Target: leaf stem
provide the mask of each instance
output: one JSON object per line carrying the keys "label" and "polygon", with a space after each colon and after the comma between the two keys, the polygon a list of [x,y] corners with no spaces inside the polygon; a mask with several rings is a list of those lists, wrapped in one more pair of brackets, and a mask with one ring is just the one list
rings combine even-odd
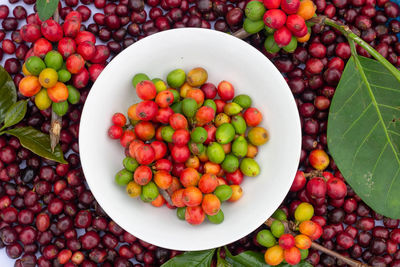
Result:
{"label": "leaf stem", "polygon": [[347,25],[342,25],[341,23],[326,17],[327,16],[319,16],[311,19],[310,21],[317,23],[326,25],[334,28],[340,31],[349,41],[352,40],[363,48],[378,61],[394,75],[396,79],[400,82],[400,71],[395,67],[384,57],[377,51],[360,37],[353,33]]}
{"label": "leaf stem", "polygon": [[[315,242],[312,242],[311,247],[312,248],[328,255],[336,258],[343,261],[344,262],[350,266],[355,267],[371,267],[368,265],[363,263],[344,256],[321,245]],[[295,223],[291,221],[284,221],[282,222],[284,225],[285,229],[285,233],[289,233],[293,235],[297,235],[295,232],[297,227]],[[274,218],[269,218],[264,224],[270,227],[275,220]]]}

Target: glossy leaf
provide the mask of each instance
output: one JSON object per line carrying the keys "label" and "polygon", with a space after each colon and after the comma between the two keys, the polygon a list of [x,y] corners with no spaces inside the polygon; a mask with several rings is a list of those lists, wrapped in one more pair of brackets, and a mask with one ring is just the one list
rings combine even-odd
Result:
{"label": "glossy leaf", "polygon": [[5,113],[5,118],[3,128],[6,128],[14,125],[20,122],[24,117],[27,111],[27,101],[25,100],[20,100],[12,105],[8,110],[6,114]]}
{"label": "glossy leaf", "polygon": [[64,159],[63,154],[59,145],[55,148],[54,154],[51,150],[50,145],[50,140],[49,136],[31,127],[20,127],[17,128],[6,130],[2,132],[17,137],[20,141],[22,146],[28,149],[34,153],[38,155],[47,159],[55,161],[61,163],[68,163]]}
{"label": "glossy leaf", "polygon": [[[232,267],[232,264],[231,264],[226,260],[225,259],[220,257],[220,250],[221,248],[218,248],[217,255],[217,267]],[[222,249],[226,250],[224,248],[222,248]]]}
{"label": "glossy leaf", "polygon": [[231,264],[232,267],[266,267],[271,265],[266,264],[264,259],[264,255],[262,253],[251,251],[247,251],[234,256],[230,253],[228,249],[225,249],[226,253],[226,261]]}
{"label": "glossy leaf", "polygon": [[0,123],[4,122],[5,115],[8,109],[15,103],[17,99],[17,95],[15,85],[12,79],[6,70],[1,66],[0,67]]}
{"label": "glossy leaf", "polygon": [[330,109],[328,123],[328,142],[329,150],[341,172],[349,184],[365,203],[377,212],[391,218],[400,218],[400,119],[400,83],[392,74],[377,61],[359,56],[358,60],[350,59],[347,64],[335,93]]}
{"label": "glossy leaf", "polygon": [[52,17],[58,5],[59,0],[37,0],[36,3],[37,10],[39,17],[41,21],[44,21]]}
{"label": "glossy leaf", "polygon": [[211,263],[213,256],[215,252],[215,248],[210,250],[198,251],[194,251],[186,252],[171,259],[162,265],[161,267],[195,267],[209,267]]}
{"label": "glossy leaf", "polygon": [[[225,249],[226,253],[226,261],[231,264],[232,267],[268,267],[272,266],[265,263],[264,256],[262,253],[251,251],[246,251],[235,256],[232,255],[228,250],[229,249]],[[299,264],[295,265],[291,265],[287,263],[282,263],[276,266],[281,267],[311,267],[313,266],[309,263],[305,261],[301,261]]]}

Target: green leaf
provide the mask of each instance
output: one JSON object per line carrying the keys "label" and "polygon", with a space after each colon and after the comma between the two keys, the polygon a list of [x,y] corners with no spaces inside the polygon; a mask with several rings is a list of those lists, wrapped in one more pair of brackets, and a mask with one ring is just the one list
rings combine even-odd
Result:
{"label": "green leaf", "polygon": [[211,264],[212,259],[215,251],[215,249],[210,249],[212,250],[198,251],[194,251],[186,252],[171,259],[162,265],[161,267],[209,267]]}
{"label": "green leaf", "polygon": [[[264,256],[262,253],[251,251],[246,251],[235,256],[234,256],[230,253],[228,249],[225,249],[226,253],[226,257],[225,259],[234,267],[268,267],[272,266],[265,263]],[[287,263],[282,263],[276,266],[281,267],[312,267],[312,265],[306,261],[301,261],[299,264],[295,265],[291,265]]]}
{"label": "green leaf", "polygon": [[5,115],[5,119],[3,127],[2,126],[3,129],[14,125],[20,122],[24,117],[27,111],[27,100],[21,100],[15,103],[10,107]]}
{"label": "green leaf", "polygon": [[[232,265],[227,261],[223,258],[220,257],[220,250],[221,248],[218,248],[217,255],[217,267],[232,267]],[[226,249],[222,248],[223,249],[225,250]]]}
{"label": "green leaf", "polygon": [[271,265],[266,264],[264,259],[264,255],[262,253],[251,251],[246,251],[235,256],[233,256],[227,248],[225,248],[226,254],[226,258],[224,259],[234,267],[266,267]]}
{"label": "green leaf", "polygon": [[2,132],[17,137],[20,141],[22,146],[28,149],[34,153],[38,155],[47,159],[55,161],[61,163],[68,163],[64,159],[63,154],[59,145],[55,149],[54,153],[51,152],[50,144],[50,140],[49,136],[31,127],[20,127],[17,128],[6,130]]}
{"label": "green leaf", "polygon": [[291,265],[287,263],[282,263],[276,266],[279,267],[313,267],[313,265],[308,262],[303,260],[304,261],[302,261],[296,265]]}
{"label": "green leaf", "polygon": [[374,60],[358,56],[349,60],[343,73],[331,104],[328,121],[328,147],[339,169],[349,184],[365,203],[377,212],[391,218],[400,218],[400,154],[400,83],[391,73],[378,62]]}
{"label": "green leaf", "polygon": [[219,257],[217,260],[217,267],[233,267],[232,264],[231,264],[226,260],[222,258]]}
{"label": "green leaf", "polygon": [[52,17],[58,5],[59,0],[37,0],[36,3],[37,10],[39,17],[42,20],[40,21],[44,21]]}
{"label": "green leaf", "polygon": [[0,123],[4,122],[5,115],[8,109],[15,103],[17,99],[17,95],[15,85],[12,79],[6,70],[1,66],[0,67]]}

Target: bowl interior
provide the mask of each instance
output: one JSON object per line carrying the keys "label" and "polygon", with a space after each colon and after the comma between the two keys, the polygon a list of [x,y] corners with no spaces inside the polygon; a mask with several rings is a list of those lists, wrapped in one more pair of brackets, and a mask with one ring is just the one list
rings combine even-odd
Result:
{"label": "bowl interior", "polygon": [[[80,153],[84,173],[88,183],[96,199],[111,218],[127,231],[145,241],[166,248],[180,250],[201,250],[222,246],[239,239],[256,229],[277,209],[287,193],[293,180],[299,162],[301,133],[298,112],[292,94],[280,73],[267,58],[254,48],[243,41],[224,33],[210,30],[186,28],[166,31],[145,38],[126,49],[110,62],[94,84],[85,104],[80,125]],[[235,94],[248,94],[253,99],[253,106],[258,108],[263,114],[262,126],[270,132],[270,141],[261,147],[256,159],[262,169],[258,177],[245,177],[242,185],[244,192],[242,199],[235,203],[224,203],[222,206],[225,216],[224,222],[218,226],[207,222],[197,226],[193,226],[177,218],[175,210],[171,210],[166,207],[156,208],[137,199],[130,198],[123,187],[118,186],[114,181],[115,173],[121,169],[124,152],[118,141],[110,140],[107,136],[107,130],[110,125],[111,116],[116,112],[126,113],[129,106],[139,101],[131,82],[133,75],[140,72],[146,73],[152,78],[159,77],[164,79],[171,69],[181,68],[186,71],[199,66],[203,67],[208,71],[209,77],[208,81],[217,84],[223,80],[228,80],[235,86]]]}

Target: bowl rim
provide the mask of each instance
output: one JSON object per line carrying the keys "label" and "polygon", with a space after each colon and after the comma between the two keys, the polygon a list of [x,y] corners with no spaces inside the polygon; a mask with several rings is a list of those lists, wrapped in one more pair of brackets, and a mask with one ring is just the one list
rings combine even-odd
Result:
{"label": "bowl rim", "polygon": [[[293,164],[292,176],[294,178],[300,158],[301,152],[301,129],[300,118],[296,104],[293,96],[288,85],[284,80],[284,78],[277,68],[272,63],[269,59],[258,50],[244,41],[229,34],[210,29],[194,28],[180,28],[178,29],[172,29],[164,31],[151,35],[136,42],[122,51],[111,60],[100,74],[96,81],[109,69],[110,69],[129,53],[129,51],[146,42],[153,42],[153,39],[156,40],[175,33],[181,35],[188,33],[197,32],[197,34],[205,34],[212,39],[212,35],[221,36],[234,42],[243,42],[242,45],[247,46],[247,49],[252,50],[264,58],[273,69],[272,71],[279,73],[280,78],[283,80],[288,93],[290,94],[288,101],[292,103],[290,109],[294,108],[297,115],[295,120],[293,121],[296,132],[291,133],[293,136],[293,140],[297,148],[292,151],[297,151],[293,158],[297,159],[296,164]],[[162,240],[155,241],[146,239],[146,236],[142,236],[137,233],[131,233],[138,238],[150,243],[153,243],[157,246],[169,249],[191,251],[197,251],[219,247],[236,241],[254,231],[257,227],[249,228],[246,234],[238,236],[233,235],[229,240],[225,240],[223,244],[215,244],[219,242],[213,242],[213,244],[205,248],[196,248],[188,247],[188,248],[178,244],[174,247],[172,247]],[[97,191],[97,195],[93,191],[93,196],[103,209],[107,215],[125,230],[129,232],[124,225],[126,224],[116,221],[121,217],[105,204],[107,202],[107,198],[103,198]],[[86,102],[81,113],[79,137],[79,142],[81,145],[85,137],[84,131],[85,127],[81,127],[81,124],[91,118],[86,104]],[[80,152],[82,171],[86,178],[87,172],[88,174],[86,163],[91,160],[85,156],[84,148]],[[276,202],[277,203],[281,203],[289,192],[290,186],[289,186],[286,191],[282,189]],[[94,82],[87,97],[87,101],[93,95],[98,85]],[[86,179],[88,185],[90,189],[95,188],[94,183],[94,179]],[[263,215],[264,220],[259,222],[261,224],[268,219],[266,215]],[[280,206],[277,204],[277,208]]]}

